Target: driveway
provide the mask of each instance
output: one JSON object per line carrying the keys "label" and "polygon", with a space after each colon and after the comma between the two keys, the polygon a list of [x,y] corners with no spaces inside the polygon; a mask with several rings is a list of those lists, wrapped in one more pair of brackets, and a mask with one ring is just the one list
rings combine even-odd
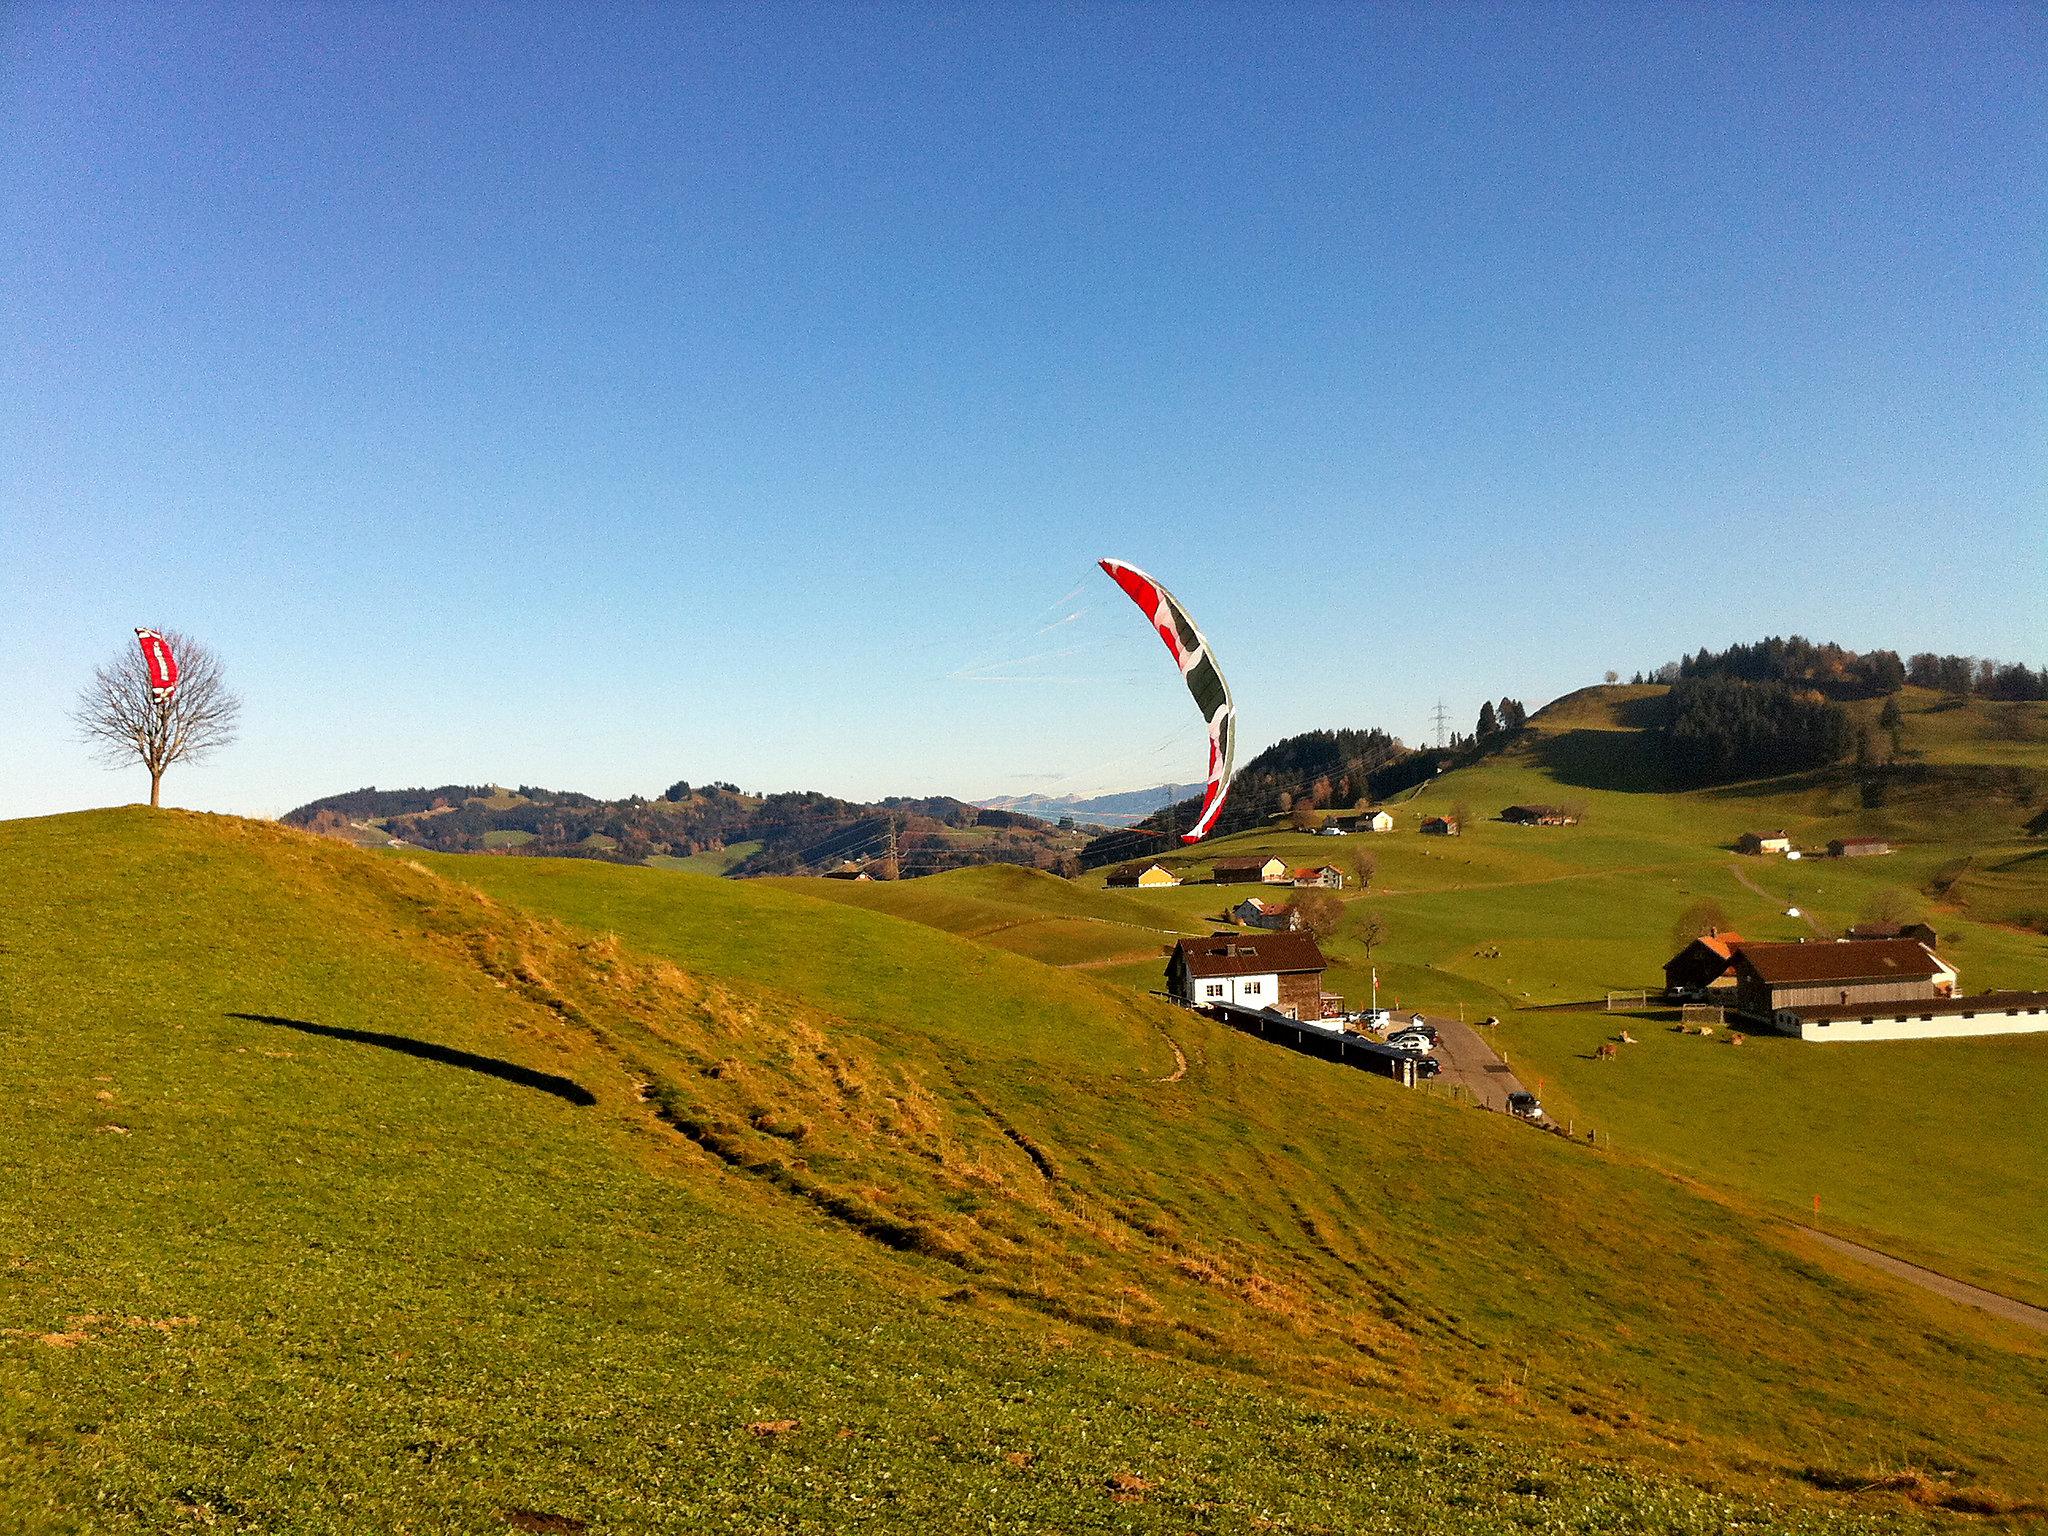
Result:
{"label": "driveway", "polygon": [[[1436,1082],[1460,1084],[1470,1090],[1481,1107],[1505,1112],[1509,1093],[1524,1089],[1479,1030],[1454,1019],[1424,1015],[1439,1034],[1436,1055],[1443,1068]],[[1398,1015],[1404,1022],[1410,1014]]]}

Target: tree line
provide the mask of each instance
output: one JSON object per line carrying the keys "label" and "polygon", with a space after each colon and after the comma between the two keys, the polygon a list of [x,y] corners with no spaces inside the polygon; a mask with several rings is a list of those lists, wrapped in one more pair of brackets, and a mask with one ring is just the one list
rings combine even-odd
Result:
{"label": "tree line", "polygon": [[1897,651],[1882,649],[1860,653],[1830,642],[1817,643],[1795,635],[1734,644],[1719,652],[1706,649],[1633,677],[1636,684],[1726,677],[1747,682],[1803,685],[1836,698],[1874,698],[1889,695],[1908,683],[1959,698],[1976,697],[2001,701],[2048,701],[2048,669],[1982,658],[1921,652],[1903,660]]}

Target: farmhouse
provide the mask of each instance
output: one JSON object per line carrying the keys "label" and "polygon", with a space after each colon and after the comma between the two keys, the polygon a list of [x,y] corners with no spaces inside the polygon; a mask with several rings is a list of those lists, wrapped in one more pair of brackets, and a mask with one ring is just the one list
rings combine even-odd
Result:
{"label": "farmhouse", "polygon": [[1831,840],[1827,847],[1830,857],[1850,857],[1889,854],[1893,850],[1887,840],[1879,837],[1857,837]]}
{"label": "farmhouse", "polygon": [[1180,940],[1165,968],[1168,991],[1176,1000],[1193,1007],[1225,1004],[1254,1009],[1273,1009],[1294,1019],[1320,1019],[1341,1013],[1341,999],[1325,996],[1320,985],[1327,964],[1313,936],[1302,931],[1249,936],[1230,934]]}
{"label": "farmhouse", "polygon": [[830,879],[866,882],[872,882],[873,877],[867,873],[864,867],[851,861],[846,861],[832,869],[824,871],[824,878]]}
{"label": "farmhouse", "polygon": [[1149,864],[1127,864],[1112,870],[1104,883],[1111,888],[1165,888],[1180,885],[1180,878],[1173,872],[1157,862]]}
{"label": "farmhouse", "polygon": [[1394,817],[1387,810],[1376,808],[1368,811],[1329,817],[1325,826],[1333,826],[1345,832],[1366,832],[1381,833],[1391,831],[1395,824]]}
{"label": "farmhouse", "polygon": [[1420,831],[1426,835],[1453,836],[1459,834],[1459,826],[1456,818],[1445,816],[1427,817],[1421,824]]}
{"label": "farmhouse", "polygon": [[1733,966],[1736,949],[1743,943],[1740,935],[1731,931],[1711,933],[1694,938],[1664,966],[1667,994],[1685,996],[1732,990],[1735,985]]}
{"label": "farmhouse", "polygon": [[1733,958],[1736,1008],[1750,1017],[1770,1022],[1793,1010],[1933,1000],[1954,994],[1958,974],[1919,943],[1904,938],[1858,942],[1752,943],[1737,947]]}
{"label": "farmhouse", "polygon": [[1298,868],[1291,871],[1291,884],[1297,888],[1312,887],[1331,889],[1342,889],[1344,881],[1341,871],[1332,866],[1324,865],[1311,868]]}
{"label": "farmhouse", "polygon": [[1771,854],[1784,854],[1790,850],[1790,838],[1783,829],[1773,832],[1748,832],[1739,837],[1735,845],[1737,852],[1750,855]]}
{"label": "farmhouse", "polygon": [[1577,814],[1568,808],[1551,805],[1513,805],[1505,808],[1501,813],[1501,820],[1514,824],[1545,826],[1574,826],[1578,820]]}
{"label": "farmhouse", "polygon": [[1296,915],[1291,908],[1276,904],[1270,904],[1255,897],[1247,897],[1229,910],[1228,915],[1232,921],[1244,926],[1268,930],[1290,931],[1296,927],[1297,921]]}
{"label": "farmhouse", "polygon": [[1275,856],[1264,859],[1217,860],[1212,868],[1213,883],[1259,883],[1280,885],[1289,883],[1291,872],[1285,862]]}

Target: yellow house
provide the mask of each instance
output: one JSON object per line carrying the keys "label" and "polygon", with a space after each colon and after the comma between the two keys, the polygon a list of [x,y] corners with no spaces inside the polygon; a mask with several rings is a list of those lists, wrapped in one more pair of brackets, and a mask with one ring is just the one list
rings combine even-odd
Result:
{"label": "yellow house", "polygon": [[1155,862],[1148,865],[1128,864],[1113,870],[1105,883],[1111,887],[1162,888],[1176,886],[1181,883],[1179,877],[1164,866]]}

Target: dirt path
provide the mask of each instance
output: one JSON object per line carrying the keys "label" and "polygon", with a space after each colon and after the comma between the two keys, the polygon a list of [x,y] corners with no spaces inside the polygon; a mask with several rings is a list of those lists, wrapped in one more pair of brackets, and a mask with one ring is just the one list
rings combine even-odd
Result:
{"label": "dirt path", "polygon": [[[1752,879],[1739,862],[1728,866],[1731,872],[1739,883],[1755,894],[1769,902],[1776,903],[1783,899],[1766,890]],[[1825,936],[1818,921],[1801,909],[1802,919],[1816,935]]]}
{"label": "dirt path", "polygon": [[1831,1249],[1859,1262],[1884,1271],[1908,1283],[1966,1305],[1973,1306],[2035,1330],[2048,1334],[2048,1310],[2025,1303],[1954,1279],[1815,1228],[1794,1223],[1796,1227]]}

